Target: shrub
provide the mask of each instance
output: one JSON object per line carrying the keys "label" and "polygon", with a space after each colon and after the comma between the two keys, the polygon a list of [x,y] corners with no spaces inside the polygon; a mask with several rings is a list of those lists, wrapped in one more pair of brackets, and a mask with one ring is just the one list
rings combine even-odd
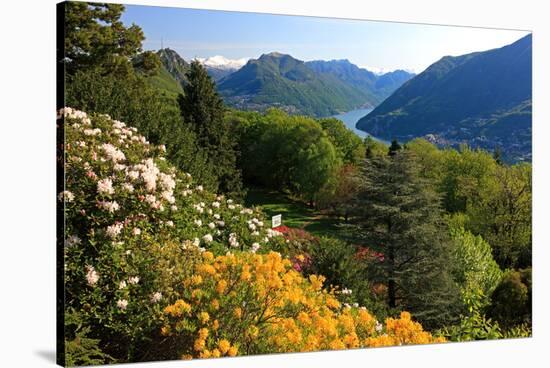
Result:
{"label": "shrub", "polygon": [[[229,199],[208,192],[194,182],[190,175],[174,169],[165,159],[165,147],[152,145],[132,127],[103,115],[89,115],[66,107],[58,114],[65,119],[65,191],[59,194],[65,213],[65,285],[67,310],[78,311],[83,325],[90,327],[89,338],[101,341],[101,349],[121,361],[139,360],[144,349],[138,348],[149,342],[160,327],[159,318],[172,290],[176,290],[187,266],[199,248],[210,249],[217,254],[226,253],[229,249],[266,252],[277,240],[279,234],[264,228],[262,213],[245,208]],[[178,273],[170,274],[173,269],[159,266],[171,263],[177,266]],[[66,339],[74,339],[74,330],[68,328]]]}
{"label": "shrub", "polygon": [[411,320],[410,314],[404,312],[399,319],[387,319],[384,327],[366,309],[347,306],[343,307],[335,297],[334,292],[323,289],[324,276],[310,275],[308,280],[291,267],[291,262],[274,252],[264,255],[245,253],[214,257],[212,253],[205,252],[201,263],[195,264],[195,273],[183,281],[184,287],[177,301],[164,309],[166,323],[162,330],[167,339],[166,350],[184,359],[198,357],[202,358],[280,352],[288,352],[426,343],[445,341],[440,338],[434,338],[417,323]]}
{"label": "shrub", "polygon": [[[230,199],[208,192],[194,182],[190,174],[177,170],[165,160],[165,147],[152,145],[133,128],[106,115],[89,115],[66,107],[57,114],[65,123],[65,156],[59,158],[65,167],[65,190],[57,195],[65,215],[64,271],[66,316],[65,329],[68,363],[81,364],[116,361],[121,362],[167,359],[177,353],[203,357],[215,351],[213,344],[226,355],[260,352],[294,351],[376,345],[376,340],[364,340],[377,337],[375,319],[364,309],[342,310],[333,293],[322,289],[323,277],[313,275],[306,279],[293,269],[290,261],[271,251],[282,247],[286,242],[281,233],[265,228],[262,212],[245,208]],[[387,334],[404,343],[432,341],[430,334],[415,332],[416,340],[409,341],[389,328]],[[306,340],[300,345],[291,344],[286,330],[293,322]],[[298,318],[302,311],[320,326],[310,327]],[[217,318],[220,337],[228,341],[212,341],[214,322]],[[255,325],[262,337],[250,342]],[[218,298],[219,308],[232,315],[216,315]]]}
{"label": "shrub", "polygon": [[500,283],[491,295],[491,304],[487,309],[487,314],[497,321],[505,328],[509,328],[526,323],[530,323],[531,319],[531,269],[519,271],[512,271],[505,275]]}

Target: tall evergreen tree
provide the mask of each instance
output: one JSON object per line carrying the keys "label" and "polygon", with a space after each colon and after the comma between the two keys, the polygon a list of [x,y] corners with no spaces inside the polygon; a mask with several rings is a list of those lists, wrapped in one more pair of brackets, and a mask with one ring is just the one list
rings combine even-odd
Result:
{"label": "tall evergreen tree", "polygon": [[458,287],[451,279],[451,255],[453,244],[450,240],[447,229],[442,217],[440,198],[427,182],[418,175],[419,168],[414,159],[413,153],[409,151],[398,151],[391,156],[381,157],[373,157],[365,162],[361,188],[355,200],[356,224],[358,235],[370,247],[384,254],[384,259],[381,263],[376,276],[387,285],[388,304],[391,309],[397,308],[411,311],[415,317],[429,328],[437,328],[454,321],[458,316],[461,301]]}
{"label": "tall evergreen tree", "polygon": [[402,149],[402,147],[398,142],[398,141],[394,139],[392,141],[388,151],[388,155],[390,156],[394,156],[396,153]]}
{"label": "tall evergreen tree", "polygon": [[186,75],[188,82],[184,87],[184,94],[177,97],[183,119],[192,129],[196,133],[198,145],[205,151],[209,162],[213,164],[218,183],[218,188],[212,188],[236,197],[241,197],[243,193],[241,174],[236,166],[238,153],[236,149],[237,144],[234,132],[228,121],[224,118],[225,110],[223,102],[218,94],[214,83],[203,66],[197,61],[193,61]]}

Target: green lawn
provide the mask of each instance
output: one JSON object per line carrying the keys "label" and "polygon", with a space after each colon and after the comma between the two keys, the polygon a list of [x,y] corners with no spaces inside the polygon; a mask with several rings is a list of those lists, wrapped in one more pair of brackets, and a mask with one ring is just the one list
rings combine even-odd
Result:
{"label": "green lawn", "polygon": [[260,206],[265,214],[269,217],[280,214],[282,215],[282,225],[294,228],[301,228],[317,236],[326,236],[339,238],[347,241],[349,238],[341,227],[343,220],[327,216],[312,208],[307,206],[304,202],[294,199],[282,193],[256,188],[249,188],[245,202],[246,207]]}

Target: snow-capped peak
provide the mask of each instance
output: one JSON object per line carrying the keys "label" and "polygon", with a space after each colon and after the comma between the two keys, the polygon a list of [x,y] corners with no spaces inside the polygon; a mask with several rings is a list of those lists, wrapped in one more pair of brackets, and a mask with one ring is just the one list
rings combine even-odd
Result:
{"label": "snow-capped peak", "polygon": [[206,66],[221,69],[239,69],[248,62],[248,58],[233,59],[229,59],[225,57],[220,55],[216,55],[208,58],[197,58],[197,60]]}

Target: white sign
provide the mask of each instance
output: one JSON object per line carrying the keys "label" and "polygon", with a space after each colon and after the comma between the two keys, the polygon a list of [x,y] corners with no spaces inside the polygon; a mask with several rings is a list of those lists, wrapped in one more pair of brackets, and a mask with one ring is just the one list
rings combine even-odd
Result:
{"label": "white sign", "polygon": [[272,219],[272,228],[274,228],[280,226],[281,226],[282,222],[282,216],[280,213],[279,215],[273,216]]}

